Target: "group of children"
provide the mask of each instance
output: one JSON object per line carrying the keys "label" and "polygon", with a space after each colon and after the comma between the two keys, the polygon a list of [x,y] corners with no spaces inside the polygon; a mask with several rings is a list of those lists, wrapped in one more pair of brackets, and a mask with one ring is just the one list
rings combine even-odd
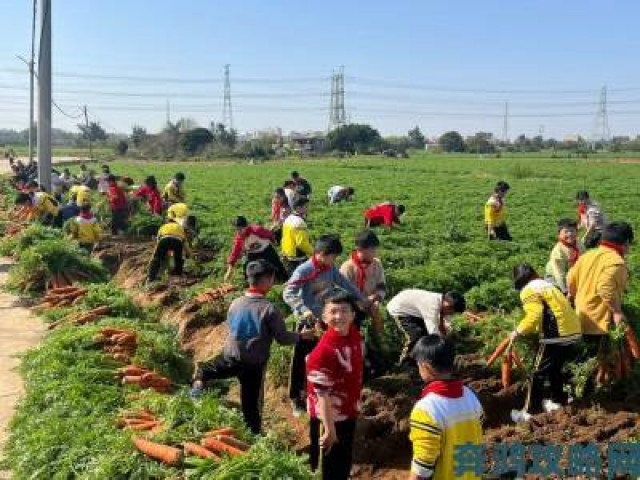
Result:
{"label": "group of children", "polygon": [[[387,292],[383,266],[376,254],[380,241],[372,229],[381,225],[389,229],[399,224],[406,207],[388,201],[364,210],[364,229],[357,234],[353,251],[339,268],[336,263],[344,248],[337,235],[320,235],[313,244],[305,221],[312,191],[310,183],[294,171],[290,179],[274,192],[271,209],[272,229],[251,223],[242,215],[234,219],[235,236],[224,279],[229,280],[237,263],[244,257],[245,294],[232,302],[228,313],[229,335],[221,354],[196,366],[193,387],[194,396],[216,379],[240,378],[242,411],[247,424],[254,433],[261,433],[264,378],[272,341],[294,346],[289,378],[289,395],[295,417],[308,412],[312,468],[321,467],[323,478],[344,479],[349,477],[354,434],[371,346],[364,344],[361,328],[368,317],[377,333],[384,331],[381,308]],[[512,411],[513,421],[526,421],[539,410],[553,411],[568,403],[563,368],[568,361],[574,361],[573,346],[584,340],[595,352],[605,346],[611,326],[623,325],[622,298],[628,275],[624,258],[633,240],[633,229],[625,222],[607,223],[598,205],[583,191],[577,193],[578,219],[562,219],[558,224],[558,240],[551,252],[543,278],[528,263],[515,266],[512,281],[519,293],[525,315],[510,335],[512,342],[523,335],[539,334],[539,348],[531,375],[524,409]],[[451,315],[466,311],[464,295],[454,291],[441,293],[410,289],[398,292],[385,306],[405,338],[399,365],[416,367],[426,385],[410,417],[410,438],[413,443],[412,478],[454,479],[453,451],[456,445],[482,442],[482,407],[475,395],[458,380],[454,367],[455,350],[447,335]],[[149,210],[156,215],[166,214],[168,220],[160,229],[148,280],[155,281],[162,263],[172,251],[175,263],[173,273],[180,274],[189,243],[185,223],[188,213],[183,186],[184,175],[177,173],[161,195],[154,177],[147,178],[144,185],[133,192],[133,196],[146,199]],[[512,240],[506,221],[505,197],[511,186],[499,181],[485,207],[486,232],[490,240]],[[29,183],[19,198],[38,208],[40,217],[58,219],[53,197]],[[295,331],[288,331],[281,312],[265,297],[274,284],[285,282],[283,298],[297,319]],[[108,170],[106,192],[113,212],[124,210],[129,197]],[[94,222],[84,189],[75,189],[79,213],[71,217],[78,232]],[[336,185],[327,192],[330,205],[352,198],[355,189]],[[584,230],[582,241],[578,239],[578,227]],[[120,227],[127,215],[115,219]],[[549,394],[545,395],[545,380],[550,384]]]}
{"label": "group of children", "polygon": [[64,229],[69,236],[77,241],[82,249],[90,253],[103,237],[102,223],[94,214],[93,201],[96,191],[101,201],[107,202],[110,213],[110,229],[113,237],[127,231],[132,208],[132,201],[143,200],[150,214],[163,217],[165,221],[157,232],[157,243],[148,269],[147,280],[151,282],[156,281],[162,267],[172,255],[174,264],[171,274],[179,275],[183,273],[184,257],[190,255],[189,235],[194,226],[194,221],[185,202],[186,198],[184,188],[185,174],[178,172],[167,184],[162,193],[158,188],[157,181],[154,176],[147,177],[142,186],[136,187],[130,177],[113,175],[108,165],[102,165],[101,175],[96,177],[95,172],[81,165],[79,175],[73,176],[67,168],[61,173],[52,171],[52,193],[45,192],[34,178],[25,180],[22,174],[14,177],[18,193],[15,202],[29,220],[35,219],[46,225]]}
{"label": "group of children", "polygon": [[[310,418],[311,465],[315,468],[322,464],[322,478],[348,479],[351,463],[351,453],[369,345],[364,345],[360,331],[363,321],[369,317],[377,331],[382,331],[381,304],[386,295],[384,271],[375,251],[380,241],[371,228],[379,226],[390,228],[399,223],[405,207],[388,202],[364,210],[365,229],[356,236],[355,248],[340,268],[335,265],[344,248],[336,235],[321,235],[312,246],[305,219],[309,205],[309,196],[277,190],[272,198],[272,231],[245,221],[235,221],[238,229],[226,279],[243,251],[247,256],[246,272],[267,272],[266,288],[254,275],[246,274],[249,287],[244,297],[262,296],[261,304],[272,306],[263,297],[284,270],[288,277],[282,297],[297,318],[295,331],[286,333],[257,318],[257,313],[243,314],[232,307],[229,315],[230,333],[224,351],[212,361],[198,365],[195,387],[199,391],[207,382],[236,375],[240,378],[243,408],[252,412],[244,416],[254,432],[260,432],[261,388],[257,391],[257,377],[245,374],[242,366],[249,361],[252,342],[265,347],[274,338],[280,343],[294,346],[288,386],[294,417],[306,411]],[[538,411],[555,411],[570,400],[565,391],[564,364],[574,359],[572,346],[584,340],[600,348],[612,323],[618,325],[625,320],[621,310],[621,298],[627,278],[624,257],[634,236],[631,227],[623,222],[606,223],[598,205],[583,191],[577,193],[578,219],[562,219],[558,224],[558,242],[552,249],[543,279],[528,263],[515,266],[512,283],[519,292],[525,314],[510,336],[513,343],[520,335],[539,334],[539,348],[528,384],[525,408],[511,412],[514,421],[527,421]],[[453,291],[442,294],[418,289],[401,290],[385,307],[405,337],[399,365],[417,366],[420,376],[427,384],[410,417],[410,437],[413,443],[412,478],[454,478],[453,453],[455,445],[482,442],[481,407],[476,396],[457,379],[453,365],[454,347],[447,338],[450,316],[467,308],[463,294]],[[505,197],[511,186],[499,181],[485,207],[486,234],[490,240],[512,240],[506,221]],[[258,369],[262,380],[269,356],[263,350]],[[336,192],[351,187],[332,187],[328,193],[329,204],[335,204]],[[577,234],[579,226],[590,249],[586,251]],[[279,241],[282,253],[281,259],[270,242]],[[247,350],[233,347],[240,341]],[[551,385],[545,395],[545,380]]]}

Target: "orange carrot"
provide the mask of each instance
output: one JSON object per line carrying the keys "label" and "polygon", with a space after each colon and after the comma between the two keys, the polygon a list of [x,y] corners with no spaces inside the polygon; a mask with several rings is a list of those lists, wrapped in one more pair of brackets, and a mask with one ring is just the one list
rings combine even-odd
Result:
{"label": "orange carrot", "polygon": [[131,333],[127,330],[120,329],[113,327],[103,327],[100,332],[106,336],[110,336],[115,335],[121,333]]}
{"label": "orange carrot", "polygon": [[511,385],[512,367],[513,357],[511,351],[509,350],[503,358],[501,366],[501,372],[502,382],[503,388],[507,388]]}
{"label": "orange carrot", "polygon": [[235,431],[233,428],[229,427],[224,427],[226,428],[221,428],[212,430],[206,433],[205,435],[214,437],[218,435],[227,435],[231,436],[234,435]]}
{"label": "orange carrot", "polygon": [[150,430],[158,426],[160,422],[156,421],[147,421],[149,422],[133,423],[129,425],[128,424],[128,428],[135,431],[143,431]]}
{"label": "orange carrot", "polygon": [[128,365],[126,366],[118,369],[118,373],[122,375],[126,375],[141,376],[147,372],[148,371],[144,368],[136,365]]}
{"label": "orange carrot", "polygon": [[489,358],[487,361],[487,367],[491,366],[495,361],[498,358],[502,355],[509,345],[511,340],[508,336],[498,345],[494,352]]}
{"label": "orange carrot", "polygon": [[139,376],[124,376],[122,380],[123,384],[140,385],[141,381],[141,377]]}
{"label": "orange carrot", "polygon": [[96,315],[105,315],[110,313],[111,309],[110,307],[106,306],[100,306],[87,313],[90,313]]}
{"label": "orange carrot", "polygon": [[512,357],[514,362],[518,368],[523,369],[521,370],[526,371],[524,364],[521,358],[515,348],[513,348],[511,354],[512,352]]}
{"label": "orange carrot", "polygon": [[73,286],[68,286],[70,287],[65,287],[50,289],[48,290],[47,295],[52,294],[52,295],[61,294],[71,293],[76,291],[81,290],[81,287]]}
{"label": "orange carrot", "polygon": [[177,448],[157,443],[138,437],[133,436],[132,440],[137,449],[148,456],[157,460],[167,465],[175,466],[180,464],[182,459],[182,452]]}
{"label": "orange carrot", "polygon": [[626,341],[633,359],[637,360],[640,359],[640,345],[638,341],[634,331],[631,327],[627,325],[624,330]]}
{"label": "orange carrot", "polygon": [[206,437],[201,442],[202,445],[215,453],[225,453],[231,456],[236,456],[244,454],[244,452],[237,448],[211,437]]}
{"label": "orange carrot", "polygon": [[210,458],[216,460],[220,460],[220,457],[206,448],[194,443],[190,442],[184,442],[183,445],[186,455],[192,455],[197,456],[201,458],[209,459]]}
{"label": "orange carrot", "polygon": [[231,436],[225,435],[218,435],[216,439],[240,450],[245,451],[249,450],[250,446],[246,443]]}

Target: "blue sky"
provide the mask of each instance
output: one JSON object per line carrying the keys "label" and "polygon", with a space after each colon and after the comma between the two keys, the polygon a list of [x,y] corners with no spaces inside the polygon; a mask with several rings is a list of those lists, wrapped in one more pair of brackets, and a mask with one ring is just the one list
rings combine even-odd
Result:
{"label": "blue sky", "polygon": [[[380,0],[339,2],[266,1],[146,0],[53,0],[54,97],[67,113],[77,115],[79,105],[87,104],[90,115],[111,131],[128,132],[136,123],[155,131],[164,125],[168,99],[173,120],[186,116],[203,125],[222,119],[223,65],[230,64],[235,127],[241,131],[280,126],[285,131],[327,128],[331,71],[344,64],[347,114],[351,121],[371,123],[385,134],[403,133],[418,124],[428,136],[456,128],[467,135],[483,129],[502,137],[504,104],[509,101],[509,137],[520,134],[562,137],[569,133],[593,134],[601,87],[607,85],[611,134],[637,134],[640,115],[640,65],[637,61],[640,44],[636,26],[640,5],[638,1],[548,0],[384,1]],[[28,79],[25,66],[14,55],[28,55],[31,1],[4,1],[0,9],[3,27],[0,34],[0,128],[22,128],[28,125]],[[54,113],[54,126],[73,130],[76,121]]]}

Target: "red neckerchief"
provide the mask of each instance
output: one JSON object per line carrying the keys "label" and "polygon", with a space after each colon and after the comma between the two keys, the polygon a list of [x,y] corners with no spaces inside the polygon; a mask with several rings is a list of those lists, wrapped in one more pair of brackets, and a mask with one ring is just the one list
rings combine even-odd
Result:
{"label": "red neckerchief", "polygon": [[93,214],[90,212],[80,212],[79,216],[84,219],[91,219],[93,218]]}
{"label": "red neckerchief", "polygon": [[331,270],[332,266],[325,265],[319,263],[315,255],[314,254],[311,258],[313,269],[311,273],[307,276],[301,278],[294,282],[290,282],[290,285],[294,286],[298,286],[304,284],[313,280],[323,273]]}
{"label": "red neckerchief", "polygon": [[423,389],[419,398],[423,398],[430,393],[434,393],[449,398],[458,398],[462,396],[463,392],[463,384],[462,380],[452,379],[447,380],[443,379],[444,380],[434,380],[428,383]]}
{"label": "red neckerchief", "polygon": [[608,248],[613,250],[620,255],[620,257],[624,258],[623,247],[621,245],[611,242],[605,240],[601,240],[599,244],[600,246]]}
{"label": "red neckerchief", "polygon": [[263,288],[254,286],[250,286],[246,291],[247,294],[264,296],[268,293],[269,289],[270,288]]}
{"label": "red neckerchief", "polygon": [[362,292],[364,291],[365,282],[366,278],[366,270],[372,262],[368,262],[362,261],[356,249],[352,253],[351,258],[353,262],[357,269],[357,285],[358,289]]}
{"label": "red neckerchief", "polygon": [[569,265],[571,266],[575,265],[575,264],[580,256],[580,252],[576,244],[572,244],[564,241],[563,240],[559,240],[562,245],[569,249]]}
{"label": "red neckerchief", "polygon": [[330,270],[331,266],[330,265],[320,264],[315,254],[311,257],[311,261],[314,268],[314,272],[317,272],[317,274],[320,274]]}
{"label": "red neckerchief", "polygon": [[582,216],[586,214],[587,208],[586,204],[584,203],[579,203],[577,208],[579,216]]}

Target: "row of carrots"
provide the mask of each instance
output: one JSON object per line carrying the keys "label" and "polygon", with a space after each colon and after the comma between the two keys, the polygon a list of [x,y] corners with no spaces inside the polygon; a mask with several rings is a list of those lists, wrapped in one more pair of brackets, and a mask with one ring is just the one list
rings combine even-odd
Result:
{"label": "row of carrots", "polygon": [[59,287],[48,290],[43,298],[41,303],[33,308],[36,312],[44,311],[54,307],[58,308],[67,306],[76,305],[87,295],[89,289],[75,286],[67,286],[65,287]]}
{"label": "row of carrots", "polygon": [[230,284],[222,284],[218,287],[205,290],[195,297],[195,302],[201,305],[209,302],[214,301],[227,295],[235,290],[234,286]]}
{"label": "row of carrots", "polygon": [[185,456],[195,456],[206,459],[219,460],[225,455],[230,456],[236,456],[243,455],[249,450],[250,446],[244,442],[236,438],[234,430],[228,427],[208,431],[198,444],[193,442],[183,442],[180,448],[151,441],[139,436],[133,436],[132,440],[137,449],[149,457],[159,461],[164,464],[171,466],[176,466],[180,464]]}
{"label": "row of carrots", "polygon": [[[605,384],[613,379],[618,380],[625,378],[631,373],[633,361],[640,359],[640,345],[632,328],[627,325],[624,330],[625,342],[614,353],[614,359],[613,366],[602,363],[600,363],[596,372],[596,384],[601,385]],[[501,371],[501,379],[503,388],[508,388],[512,383],[512,376],[513,364],[525,371],[526,370],[521,358],[513,345],[510,337],[507,337],[499,344],[487,361],[487,367],[491,366],[496,360],[502,356]]]}
{"label": "row of carrots", "polygon": [[88,311],[72,313],[56,321],[49,324],[47,328],[50,329],[54,329],[63,324],[82,325],[98,320],[110,314],[111,308],[107,306],[100,306]]}

